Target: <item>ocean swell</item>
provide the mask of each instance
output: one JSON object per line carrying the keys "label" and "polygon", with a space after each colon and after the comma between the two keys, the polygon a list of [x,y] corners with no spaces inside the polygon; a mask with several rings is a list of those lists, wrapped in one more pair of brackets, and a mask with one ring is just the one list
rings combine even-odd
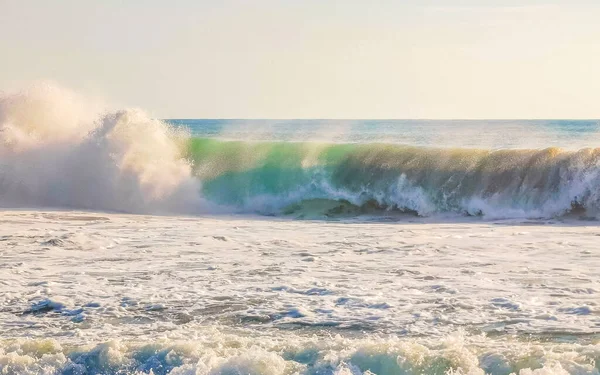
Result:
{"label": "ocean swell", "polygon": [[228,141],[217,138],[193,138],[181,127],[151,117],[137,108],[108,112],[98,110],[76,94],[53,85],[38,85],[24,92],[0,95],[0,205],[6,207],[60,207],[142,213],[200,214],[208,212],[230,212],[288,216],[295,218],[319,218],[410,214],[424,216],[443,214],[492,218],[548,218],[571,214],[595,218],[599,205],[599,171],[600,149],[562,150],[558,148],[506,150],[432,148],[380,143],[337,144],[324,142]]}
{"label": "ocean swell", "polygon": [[203,190],[205,197],[224,205],[231,205],[247,211],[275,214],[285,213],[299,215],[350,216],[364,214],[390,214],[396,212],[407,212],[427,216],[443,213],[492,217],[554,217],[573,212],[593,216],[598,208],[599,167],[600,149],[584,149],[577,151],[564,151],[557,148],[538,150],[493,150],[428,148],[386,144],[344,144],[222,141],[211,139],[192,139],[188,157],[193,160],[194,172],[204,183]]}

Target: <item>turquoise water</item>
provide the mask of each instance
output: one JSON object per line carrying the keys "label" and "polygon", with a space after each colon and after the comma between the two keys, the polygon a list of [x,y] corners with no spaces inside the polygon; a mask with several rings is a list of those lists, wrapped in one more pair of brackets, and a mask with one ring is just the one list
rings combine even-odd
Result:
{"label": "turquoise water", "polygon": [[202,195],[210,201],[246,213],[294,215],[298,218],[371,215],[405,213],[427,216],[450,213],[459,215],[496,217],[553,217],[575,212],[594,217],[600,204],[598,196],[600,153],[595,147],[598,121],[442,121],[396,120],[392,121],[300,120],[281,121],[271,120],[171,120],[176,126],[186,128],[190,134],[186,156],[193,164],[194,173],[202,182]]}

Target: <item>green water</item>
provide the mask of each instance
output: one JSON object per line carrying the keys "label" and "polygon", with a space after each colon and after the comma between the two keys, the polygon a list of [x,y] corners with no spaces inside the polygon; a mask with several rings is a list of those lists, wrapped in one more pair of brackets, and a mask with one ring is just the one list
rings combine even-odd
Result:
{"label": "green water", "polygon": [[[595,206],[595,182],[598,177],[597,166],[600,161],[600,152],[596,149],[565,151],[555,148],[539,150],[510,150],[446,149],[383,144],[342,144],[299,142],[259,142],[227,141],[205,138],[194,138],[189,141],[186,157],[193,162],[194,173],[202,182],[202,195],[219,204],[269,214],[292,212],[294,206],[301,210],[304,204],[329,201],[339,202],[333,209],[347,212],[346,206],[366,207],[415,212],[424,215],[440,212],[453,212],[472,215],[486,214],[485,209],[507,209],[540,214],[549,206],[557,215],[569,211],[573,204]],[[330,213],[331,204],[322,203]]]}

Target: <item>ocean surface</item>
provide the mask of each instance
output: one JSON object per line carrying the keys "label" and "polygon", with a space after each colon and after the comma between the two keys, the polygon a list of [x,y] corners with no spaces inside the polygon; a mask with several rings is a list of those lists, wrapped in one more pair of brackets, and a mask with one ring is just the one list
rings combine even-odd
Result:
{"label": "ocean surface", "polygon": [[600,221],[600,120],[158,120],[139,109],[101,110],[76,94],[55,86],[40,86],[24,92],[0,95],[0,374],[116,374],[338,375],[381,374],[600,374]]}

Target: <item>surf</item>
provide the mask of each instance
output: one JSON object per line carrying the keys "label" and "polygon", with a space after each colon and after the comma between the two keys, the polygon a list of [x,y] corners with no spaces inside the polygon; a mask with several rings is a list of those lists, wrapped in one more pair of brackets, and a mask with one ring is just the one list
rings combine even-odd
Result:
{"label": "surf", "polygon": [[206,138],[195,138],[190,140],[187,154],[192,163],[193,174],[203,181],[202,193],[205,197],[220,204],[237,207],[242,211],[252,211],[267,214],[305,215],[344,216],[401,212],[424,216],[446,213],[461,215],[496,217],[554,217],[576,212],[594,216],[598,207],[598,189],[600,149],[563,150],[556,148],[521,150],[451,149],[419,147],[390,144],[352,144],[224,141]]}
{"label": "surf", "polygon": [[114,211],[132,213],[202,214],[229,213],[272,215],[301,219],[305,218],[386,217],[397,214],[429,217],[439,215],[470,216],[489,218],[548,218],[574,214],[595,219],[599,206],[599,170],[600,148],[584,148],[576,150],[555,147],[524,149],[448,148],[380,142],[280,141],[225,140],[217,134],[211,137],[194,136],[185,127],[154,118],[140,109],[108,110],[73,92],[53,84],[39,84],[21,92],[0,94],[0,205],[4,207],[51,207]]}

